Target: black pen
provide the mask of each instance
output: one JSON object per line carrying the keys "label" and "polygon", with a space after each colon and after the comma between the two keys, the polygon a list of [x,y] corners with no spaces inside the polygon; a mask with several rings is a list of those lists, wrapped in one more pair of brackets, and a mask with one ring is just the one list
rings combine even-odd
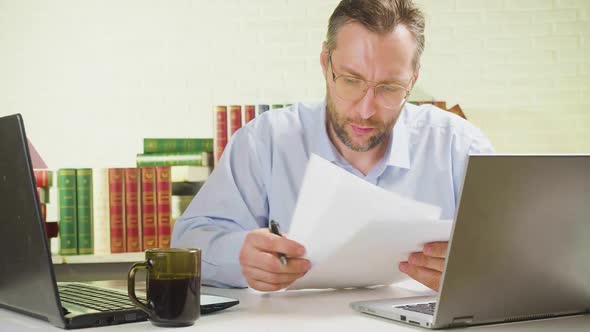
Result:
{"label": "black pen", "polygon": [[[279,231],[279,225],[274,220],[270,220],[269,225],[269,229],[271,233],[276,235],[281,236],[280,232]],[[278,253],[278,257],[282,265],[286,265],[287,263],[287,257],[286,255],[282,253]]]}

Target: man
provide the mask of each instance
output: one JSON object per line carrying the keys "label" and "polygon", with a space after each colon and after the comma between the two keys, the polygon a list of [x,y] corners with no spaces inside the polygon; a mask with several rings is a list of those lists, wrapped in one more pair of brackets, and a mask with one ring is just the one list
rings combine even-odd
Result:
{"label": "man", "polygon": [[[312,152],[378,186],[416,200],[442,207],[442,218],[451,219],[454,214],[468,154],[493,152],[491,144],[479,130],[461,118],[431,106],[414,106],[405,102],[419,75],[420,59],[424,46],[424,16],[410,0],[343,0],[331,16],[326,40],[321,48],[320,61],[326,84],[326,101],[320,104],[296,104],[286,109],[267,112],[249,123],[233,135],[218,165],[207,182],[176,224],[171,244],[178,247],[199,247],[203,249],[202,277],[204,283],[217,286],[250,287],[263,291],[272,291],[287,287],[311,268],[310,262],[304,258],[306,249],[299,243],[270,233],[267,229],[269,219],[278,220],[284,232],[288,231],[307,162]],[[392,269],[397,268],[434,290],[438,290],[448,243],[432,243],[426,245],[423,252],[411,254],[407,262],[392,262]],[[288,264],[282,265],[276,253],[284,253],[289,257]]]}

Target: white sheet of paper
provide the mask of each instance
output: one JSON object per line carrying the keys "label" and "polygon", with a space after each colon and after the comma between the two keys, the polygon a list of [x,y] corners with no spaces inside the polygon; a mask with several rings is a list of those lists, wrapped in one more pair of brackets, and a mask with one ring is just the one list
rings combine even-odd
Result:
{"label": "white sheet of paper", "polygon": [[312,269],[302,278],[293,283],[288,289],[316,288],[334,288],[355,287],[388,284],[408,277],[397,269],[397,263],[406,260],[409,253],[421,250],[423,243],[448,240],[451,227],[451,222],[439,222],[440,209],[434,206],[414,201],[383,189],[367,182],[316,155],[312,155],[306,171],[288,236],[306,247],[306,256],[312,263]]}

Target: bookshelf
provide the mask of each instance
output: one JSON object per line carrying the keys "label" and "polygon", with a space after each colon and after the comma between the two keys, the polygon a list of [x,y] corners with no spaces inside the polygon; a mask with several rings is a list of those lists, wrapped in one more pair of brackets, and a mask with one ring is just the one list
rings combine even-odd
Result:
{"label": "bookshelf", "polygon": [[115,280],[126,280],[128,271],[133,263],[144,261],[146,255],[142,252],[135,252],[131,253],[124,253],[97,255],[77,255],[67,256],[53,255],[52,260],[57,280],[62,282],[71,281],[92,281]]}
{"label": "bookshelf", "polygon": [[131,253],[121,253],[109,254],[81,255],[64,256],[56,255],[52,255],[53,264],[89,264],[112,263],[132,263],[142,261],[146,258],[144,252],[133,252]]}

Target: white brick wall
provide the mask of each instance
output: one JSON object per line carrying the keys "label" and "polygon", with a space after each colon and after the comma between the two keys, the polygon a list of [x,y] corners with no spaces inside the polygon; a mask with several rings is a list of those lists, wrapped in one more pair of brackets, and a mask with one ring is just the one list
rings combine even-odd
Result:
{"label": "white brick wall", "polygon": [[[318,58],[328,19],[338,0],[230,0],[216,1],[194,0],[30,0],[20,1],[0,0],[0,115],[23,112],[29,135],[52,167],[98,167],[134,165],[135,153],[140,152],[143,136],[212,136],[212,105],[220,103],[281,103],[324,98],[324,86]],[[419,0],[428,17],[427,41],[420,81],[414,92],[414,98],[446,99],[450,104],[460,103],[471,120],[483,128],[500,152],[590,152],[590,0]]]}

